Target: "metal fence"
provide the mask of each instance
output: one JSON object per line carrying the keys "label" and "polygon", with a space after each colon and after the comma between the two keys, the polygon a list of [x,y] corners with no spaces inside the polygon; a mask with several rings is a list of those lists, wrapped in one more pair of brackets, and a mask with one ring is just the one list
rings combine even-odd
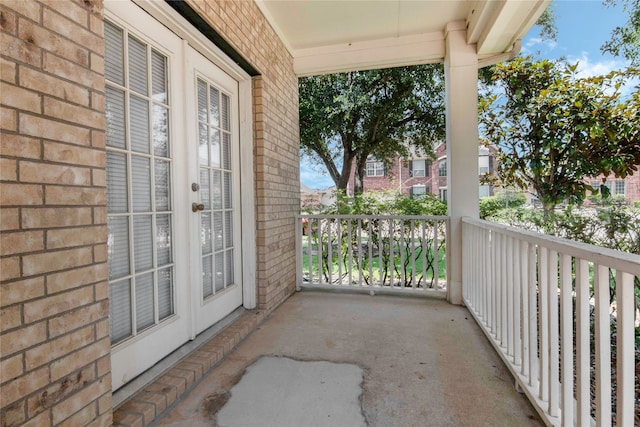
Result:
{"label": "metal fence", "polygon": [[297,253],[297,287],[365,290],[373,294],[377,292],[433,293],[444,295],[446,291],[446,239],[449,219],[445,216],[318,215],[298,215],[296,231]]}

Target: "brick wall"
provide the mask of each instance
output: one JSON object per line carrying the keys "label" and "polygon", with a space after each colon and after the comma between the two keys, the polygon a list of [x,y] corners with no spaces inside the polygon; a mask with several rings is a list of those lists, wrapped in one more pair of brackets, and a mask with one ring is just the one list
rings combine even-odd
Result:
{"label": "brick wall", "polygon": [[[106,239],[106,187],[105,159],[103,6],[101,0],[0,0],[0,68],[1,72],[0,145],[0,348],[0,425],[109,425],[112,421]],[[262,74],[253,80],[254,102],[254,154],[255,158],[258,304],[263,309],[273,309],[295,290],[294,216],[299,210],[299,154],[297,81],[290,56],[253,2],[216,2],[189,0],[190,4]]]}
{"label": "brick wall", "polygon": [[0,303],[1,311],[0,342],[1,426],[30,425],[109,425],[111,421],[111,389],[109,355],[108,291],[106,257],[106,193],[105,189],[103,41],[102,3],[94,0],[58,1],[27,1],[3,0],[0,4],[1,85],[0,186]]}
{"label": "brick wall", "polygon": [[261,73],[260,77],[254,78],[254,152],[256,187],[256,217],[258,302],[261,308],[270,309],[276,306],[295,290],[295,241],[294,216],[300,209],[298,101],[297,78],[293,71],[293,59],[255,4],[248,1],[218,1],[188,0],[189,4],[245,58]]}

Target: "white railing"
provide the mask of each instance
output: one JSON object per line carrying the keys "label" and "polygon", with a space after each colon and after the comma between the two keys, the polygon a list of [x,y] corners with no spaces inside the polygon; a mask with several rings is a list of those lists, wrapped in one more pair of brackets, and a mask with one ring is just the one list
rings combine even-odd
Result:
{"label": "white railing", "polygon": [[379,292],[397,292],[446,295],[446,241],[448,218],[444,216],[382,216],[360,215],[298,215],[296,231],[297,253],[297,288],[319,288],[364,290],[372,294]]}
{"label": "white railing", "polygon": [[634,285],[640,275],[640,256],[519,230],[484,221],[465,218],[463,222],[463,295],[465,303],[516,379],[516,383],[527,395],[547,424],[557,426],[634,426],[636,366],[634,329],[637,325]]}

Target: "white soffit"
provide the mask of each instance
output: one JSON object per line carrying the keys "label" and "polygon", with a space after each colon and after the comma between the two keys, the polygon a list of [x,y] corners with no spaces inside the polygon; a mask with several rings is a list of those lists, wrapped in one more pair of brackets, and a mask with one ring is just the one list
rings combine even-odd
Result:
{"label": "white soffit", "polygon": [[468,43],[476,44],[479,56],[486,65],[492,56],[511,51],[517,39],[521,39],[548,5],[551,0],[310,0],[256,0],[257,4],[287,47],[294,59],[294,67],[298,75],[306,75],[444,61],[444,48],[445,28],[448,22],[461,21],[468,27]]}

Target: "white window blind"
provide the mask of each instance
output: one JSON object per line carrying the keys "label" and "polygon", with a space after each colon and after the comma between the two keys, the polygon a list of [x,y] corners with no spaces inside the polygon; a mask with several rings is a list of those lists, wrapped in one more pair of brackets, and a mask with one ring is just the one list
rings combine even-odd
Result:
{"label": "white window blind", "polygon": [[110,288],[111,340],[114,345],[158,323],[175,313],[174,288],[171,183],[172,164],[169,121],[170,109],[168,93],[167,58],[149,44],[108,21],[105,21],[106,130],[107,162],[108,256]]}

